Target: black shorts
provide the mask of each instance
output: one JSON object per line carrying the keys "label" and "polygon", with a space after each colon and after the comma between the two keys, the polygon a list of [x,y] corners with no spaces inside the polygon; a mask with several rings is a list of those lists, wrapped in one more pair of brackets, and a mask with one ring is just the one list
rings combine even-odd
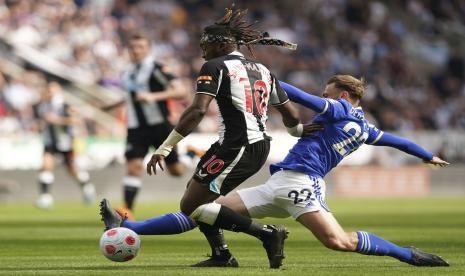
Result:
{"label": "black shorts", "polygon": [[[126,148],[125,156],[128,161],[134,159],[140,158],[144,158],[147,154],[151,146],[158,148],[164,141],[173,129],[172,125],[168,123],[163,123],[152,126],[143,128],[132,129],[128,129]],[[178,154],[175,147],[172,151],[165,159],[166,164],[173,164],[178,162]]]}
{"label": "black shorts", "polygon": [[267,159],[270,149],[270,140],[262,140],[255,143],[233,148],[227,146],[221,145],[217,142],[213,144],[207,152],[203,155],[198,164],[193,178],[202,184],[208,186],[211,191],[218,194],[225,195],[234,189],[239,185],[258,171],[264,164]]}
{"label": "black shorts", "polygon": [[74,159],[74,152],[73,150],[65,151],[59,150],[56,146],[52,144],[49,144],[44,146],[44,153],[54,154],[52,155],[58,154],[63,156],[63,160],[67,166],[71,166]]}

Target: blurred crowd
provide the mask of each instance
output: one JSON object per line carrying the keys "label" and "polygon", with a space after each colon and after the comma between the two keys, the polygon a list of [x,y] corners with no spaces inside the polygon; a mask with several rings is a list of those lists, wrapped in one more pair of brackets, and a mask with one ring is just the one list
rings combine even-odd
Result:
{"label": "blurred crowd", "polygon": [[[326,78],[337,73],[352,74],[367,81],[367,92],[362,104],[374,123],[386,130],[465,130],[465,0],[410,0],[376,1],[354,0],[301,0],[273,1],[265,0],[243,1],[236,0],[236,6],[249,9],[249,22],[259,21],[259,29],[268,31],[271,36],[298,43],[298,50],[294,52],[276,47],[260,46],[255,47],[255,58],[271,68],[278,78],[317,94],[322,92]],[[193,80],[203,62],[199,47],[199,36],[204,26],[220,18],[231,1],[221,0],[73,0],[0,0],[0,35],[9,37],[14,43],[28,45],[63,63],[76,69],[80,76],[108,88],[121,88],[120,74],[129,61],[125,46],[131,33],[142,30],[152,38],[154,55],[176,75]],[[28,70],[13,79],[0,74],[0,130],[15,126],[22,129],[32,130],[30,106],[40,99],[37,82],[45,82],[43,75]],[[270,128],[280,127],[280,117],[272,112],[270,119]],[[313,114],[302,109],[302,118],[309,119]],[[211,110],[207,122],[215,121],[215,110]],[[215,130],[206,126],[204,130]]]}

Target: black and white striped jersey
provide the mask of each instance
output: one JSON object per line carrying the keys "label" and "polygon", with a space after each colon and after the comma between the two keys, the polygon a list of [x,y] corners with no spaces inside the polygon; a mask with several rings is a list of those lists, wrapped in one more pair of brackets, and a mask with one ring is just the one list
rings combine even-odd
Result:
{"label": "black and white striped jersey", "polygon": [[132,64],[123,74],[122,78],[125,89],[128,92],[126,97],[127,105],[128,129],[144,128],[166,122],[169,115],[169,110],[167,106],[167,101],[159,101],[152,103],[143,103],[136,100],[137,93],[144,92],[148,92],[155,93],[163,91],[168,87],[170,81],[174,79],[173,75],[164,72],[163,66],[157,63],[152,56],[148,56],[140,64]]}
{"label": "black and white striped jersey", "polygon": [[69,112],[69,105],[65,103],[64,98],[60,95],[54,95],[50,101],[43,101],[37,104],[33,108],[35,117],[43,122],[41,124],[42,135],[43,141],[46,148],[52,148],[64,152],[71,151],[73,144],[73,127],[69,125],[65,125],[53,124],[45,121],[45,116],[48,114],[53,114],[60,117],[65,118],[70,117]]}
{"label": "black and white striped jersey", "polygon": [[228,55],[213,59],[205,63],[201,69],[197,81],[197,93],[207,94],[215,97],[219,108],[219,119],[220,123],[219,138],[219,143],[228,145],[235,146],[250,144],[262,140],[266,137],[266,126],[268,105],[282,105],[288,101],[287,95],[281,87],[276,79],[265,66],[257,62],[246,59],[240,52],[235,51]]}

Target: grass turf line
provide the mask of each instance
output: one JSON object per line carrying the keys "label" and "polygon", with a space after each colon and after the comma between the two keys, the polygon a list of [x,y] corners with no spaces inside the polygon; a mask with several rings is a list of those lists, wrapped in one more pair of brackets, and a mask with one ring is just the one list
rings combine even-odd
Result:
{"label": "grass turf line", "polygon": [[[290,236],[286,243],[286,257],[283,268],[279,270],[269,270],[265,252],[258,241],[243,234],[226,233],[230,248],[239,261],[241,267],[237,269],[214,269],[190,268],[189,265],[204,259],[209,251],[206,242],[197,229],[180,235],[166,236],[143,236],[140,254],[132,261],[125,263],[113,263],[102,256],[98,248],[98,241],[102,231],[102,225],[99,219],[97,205],[90,207],[84,207],[77,204],[59,204],[51,211],[36,210],[31,204],[0,204],[0,239],[2,247],[0,251],[0,275],[180,275],[238,275],[268,274],[357,275],[465,275],[465,199],[451,199],[356,200],[331,200],[329,204],[336,217],[346,230],[363,230],[373,232],[402,246],[413,245],[425,250],[439,254],[452,263],[450,268],[417,268],[401,263],[390,257],[365,256],[360,254],[335,252],[324,248],[308,231],[292,220],[267,219],[271,223],[285,223],[291,231]],[[177,203],[141,205],[137,207],[137,216],[142,219],[176,210]]]}

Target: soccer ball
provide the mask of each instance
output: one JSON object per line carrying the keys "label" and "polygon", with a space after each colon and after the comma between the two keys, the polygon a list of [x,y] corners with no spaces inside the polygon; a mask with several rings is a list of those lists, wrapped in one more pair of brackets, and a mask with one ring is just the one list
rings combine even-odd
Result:
{"label": "soccer ball", "polygon": [[51,209],[53,206],[54,201],[52,195],[50,194],[44,194],[40,195],[36,202],[36,206],[40,209]]}
{"label": "soccer ball", "polygon": [[113,261],[118,262],[123,262],[128,261],[134,258],[137,254],[140,248],[140,239],[138,235],[133,231],[127,228],[119,227],[108,230],[104,232],[100,239],[100,249],[104,256]]}

